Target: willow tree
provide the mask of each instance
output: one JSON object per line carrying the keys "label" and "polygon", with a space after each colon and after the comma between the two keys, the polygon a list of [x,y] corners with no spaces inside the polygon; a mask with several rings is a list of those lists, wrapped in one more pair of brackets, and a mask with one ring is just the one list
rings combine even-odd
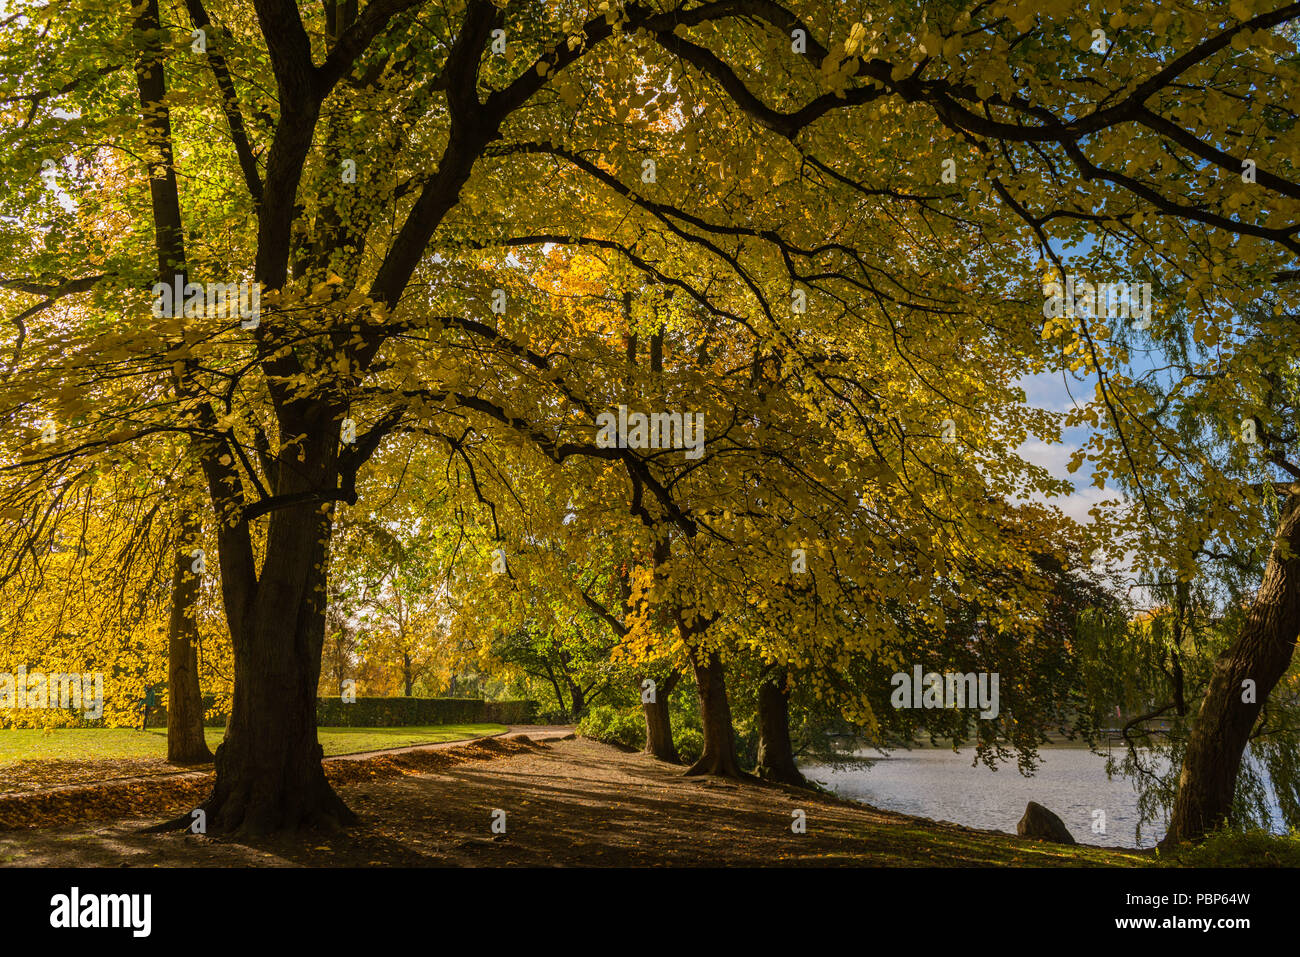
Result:
{"label": "willow tree", "polygon": [[[1295,738],[1284,717],[1294,708],[1296,680],[1292,653],[1300,624],[1300,482],[1296,419],[1299,397],[1294,359],[1275,355],[1277,341],[1295,340],[1293,316],[1273,313],[1279,297],[1266,294],[1260,307],[1240,310],[1216,297],[1186,309],[1197,318],[1183,330],[1174,324],[1126,337],[1126,345],[1153,339],[1165,358],[1160,367],[1119,376],[1111,391],[1124,411],[1117,423],[1128,437],[1133,466],[1114,455],[1115,426],[1084,451],[1103,475],[1112,475],[1128,494],[1105,511],[1105,527],[1115,529],[1115,543],[1137,549],[1142,578],[1165,603],[1169,650],[1177,679],[1156,704],[1184,735],[1174,750],[1182,759],[1166,844],[1189,840],[1229,822],[1244,826],[1252,815],[1234,813],[1251,789],[1258,791],[1258,775],[1241,776],[1247,745],[1253,744],[1258,766],[1270,771],[1284,807],[1294,807],[1297,787],[1289,754]],[[1201,681],[1192,679],[1205,634],[1224,645]],[[1222,627],[1236,628],[1233,641],[1219,642]]]}
{"label": "willow tree", "polygon": [[[1083,22],[1080,65],[1092,57],[1097,66],[1061,84],[1069,105],[1011,97],[992,117],[955,116],[954,121],[988,152],[1001,151],[996,189],[1037,235],[1045,278],[1149,285],[1152,311],[1124,309],[1114,295],[1066,315],[1045,305],[1043,337],[1058,342],[1072,369],[1093,382],[1071,421],[1096,430],[1071,467],[1090,461],[1098,487],[1112,478],[1127,495],[1099,510],[1093,545],[1117,562],[1136,555],[1136,566],[1175,593],[1193,584],[1212,588],[1245,567],[1254,579],[1237,637],[1216,659],[1201,701],[1169,703],[1194,708],[1165,844],[1194,840],[1229,821],[1247,744],[1284,730],[1268,718],[1268,700],[1290,668],[1300,624],[1300,568],[1294,368],[1299,143],[1292,97],[1300,64],[1295,5],[1243,2],[1173,10],[1124,6],[1098,22],[1102,34],[1089,48]],[[1039,194],[1013,195],[1032,177],[1054,178],[1061,169],[1070,173]],[[1149,14],[1156,34],[1131,33]],[[1048,26],[1026,13],[1015,28]],[[1015,75],[1046,80],[1043,67]],[[1018,115],[1029,129],[1010,129]]]}

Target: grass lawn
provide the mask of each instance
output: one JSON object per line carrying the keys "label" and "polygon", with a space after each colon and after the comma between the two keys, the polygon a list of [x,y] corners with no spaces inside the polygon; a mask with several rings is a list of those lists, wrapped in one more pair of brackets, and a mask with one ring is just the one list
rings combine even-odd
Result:
{"label": "grass lawn", "polygon": [[[137,730],[88,728],[84,729],[0,729],[0,765],[27,760],[112,760],[166,757],[166,729]],[[322,727],[317,732],[326,756],[467,739],[507,731],[506,726],[497,723],[378,728]],[[225,733],[223,728],[207,728],[205,734],[209,745],[214,751]]]}

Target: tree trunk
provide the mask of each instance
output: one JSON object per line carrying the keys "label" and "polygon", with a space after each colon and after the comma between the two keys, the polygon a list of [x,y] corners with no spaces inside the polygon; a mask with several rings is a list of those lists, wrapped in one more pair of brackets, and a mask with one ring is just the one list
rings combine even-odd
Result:
{"label": "tree trunk", "polygon": [[806,786],[806,782],[795,763],[789,728],[789,695],[786,669],[771,669],[759,685],[758,696],[759,737],[756,774],[763,779],[798,786]]}
{"label": "tree trunk", "polygon": [[[316,703],[324,640],[327,573],[333,511],[316,503],[287,505],[269,513],[261,575],[257,576],[247,522],[223,522],[219,528],[223,596],[234,650],[234,689],[232,709],[224,741],[216,750],[216,786],[203,807],[209,831],[252,837],[307,828],[334,829],[357,819],[326,781],[316,729]],[[302,460],[291,446],[283,452],[277,470],[277,496],[291,496],[327,485],[337,445],[337,422],[313,426],[312,421],[288,420],[281,427],[309,437],[300,445]],[[217,502],[230,481],[210,456],[203,458]]]}
{"label": "tree trunk", "polygon": [[[654,702],[642,702],[646,728],[644,752],[660,760],[674,764],[680,764],[681,760],[673,740],[669,707],[669,697],[680,678],[680,672],[674,669],[669,674],[665,681],[657,684]],[[641,693],[641,687],[639,682],[637,691]]]}
{"label": "tree trunk", "polygon": [[[1300,627],[1300,498],[1294,495],[1288,501],[1257,594],[1236,642],[1216,659],[1208,688],[1188,743],[1168,833],[1161,843],[1162,848],[1196,840],[1229,820],[1241,760],[1263,703],[1289,666]],[[1243,681],[1255,681],[1254,702],[1243,702]]]}
{"label": "tree trunk", "polygon": [[547,661],[546,666],[547,674],[557,699],[558,707],[558,713],[563,715],[568,713],[568,707],[564,698],[561,687],[554,673],[552,666]]}
{"label": "tree trunk", "polygon": [[316,732],[317,687],[324,636],[324,598],[330,521],[314,506],[287,508],[271,513],[266,560],[250,614],[234,636],[235,666],[234,699],[228,731],[216,754],[217,786],[206,804],[209,830],[254,836],[309,827],[333,828],[356,819],[327,782],[321,764],[323,754]]}
{"label": "tree trunk", "polygon": [[168,762],[179,764],[200,763],[214,760],[204,738],[202,699],[198,675],[197,645],[198,631],[195,617],[200,581],[199,576],[191,570],[190,548],[199,538],[201,527],[197,514],[186,508],[181,517],[172,589],[172,603],[169,626],[167,737]]}
{"label": "tree trunk", "polygon": [[566,682],[569,688],[571,701],[571,707],[570,711],[572,720],[576,722],[580,719],[586,707],[585,694],[582,688],[576,683],[566,677]]}
{"label": "tree trunk", "polygon": [[740,768],[737,755],[730,707],[726,692],[724,668],[717,651],[712,651],[702,663],[692,655],[692,664],[696,679],[703,727],[704,749],[700,759],[685,772],[687,776],[713,775],[736,779],[749,778]]}

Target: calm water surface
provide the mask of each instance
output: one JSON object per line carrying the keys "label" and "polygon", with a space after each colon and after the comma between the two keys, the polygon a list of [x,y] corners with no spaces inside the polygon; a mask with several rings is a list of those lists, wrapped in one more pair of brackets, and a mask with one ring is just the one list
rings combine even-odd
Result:
{"label": "calm water surface", "polygon": [[[1014,833],[1028,801],[1035,800],[1058,815],[1079,843],[1131,847],[1152,847],[1165,834],[1162,820],[1143,826],[1140,843],[1137,834],[1137,796],[1129,780],[1119,776],[1107,780],[1104,758],[1084,749],[1044,748],[1040,752],[1043,761],[1033,777],[1024,778],[1013,765],[1002,765],[994,772],[983,766],[971,767],[974,750],[951,751],[936,749],[893,752],[889,758],[879,758],[871,768],[861,765],[838,771],[826,765],[803,765],[803,774],[845,798],[912,815]],[[1105,810],[1106,833],[1093,833],[1093,811]],[[878,757],[877,752],[863,751],[863,757]]]}

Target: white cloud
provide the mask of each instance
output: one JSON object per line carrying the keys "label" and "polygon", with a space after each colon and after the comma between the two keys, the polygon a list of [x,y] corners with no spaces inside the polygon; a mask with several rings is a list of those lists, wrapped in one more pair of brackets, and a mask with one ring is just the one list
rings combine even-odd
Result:
{"label": "white cloud", "polygon": [[1044,372],[1022,377],[1017,384],[1025,390],[1027,403],[1032,406],[1055,412],[1066,412],[1089,401],[1093,392],[1093,387],[1087,382],[1082,382],[1062,372]]}
{"label": "white cloud", "polygon": [[1067,480],[1073,485],[1073,492],[1066,496],[1047,497],[1039,493],[1032,496],[1027,500],[1054,505],[1067,515],[1086,525],[1091,523],[1090,509],[1105,500],[1123,496],[1109,485],[1100,489],[1091,484],[1092,470],[1086,461],[1073,475],[1067,469],[1071,455],[1081,447],[1077,444],[1068,442],[1051,443],[1033,439],[1022,444],[1016,451],[1022,458],[1045,469],[1055,478]]}
{"label": "white cloud", "polygon": [[1070,496],[1047,499],[1041,496],[1034,496],[1036,500],[1049,502],[1059,508],[1068,516],[1083,524],[1090,524],[1092,520],[1088,510],[1108,499],[1113,500],[1118,496],[1111,488],[1099,489],[1094,486],[1082,488],[1077,488]]}
{"label": "white cloud", "polygon": [[1070,457],[1080,446],[1068,443],[1049,443],[1036,439],[1031,439],[1020,446],[1017,451],[1020,456],[1030,462],[1046,469],[1055,477],[1073,480],[1087,468],[1086,463],[1075,476],[1071,476],[1067,468]]}

